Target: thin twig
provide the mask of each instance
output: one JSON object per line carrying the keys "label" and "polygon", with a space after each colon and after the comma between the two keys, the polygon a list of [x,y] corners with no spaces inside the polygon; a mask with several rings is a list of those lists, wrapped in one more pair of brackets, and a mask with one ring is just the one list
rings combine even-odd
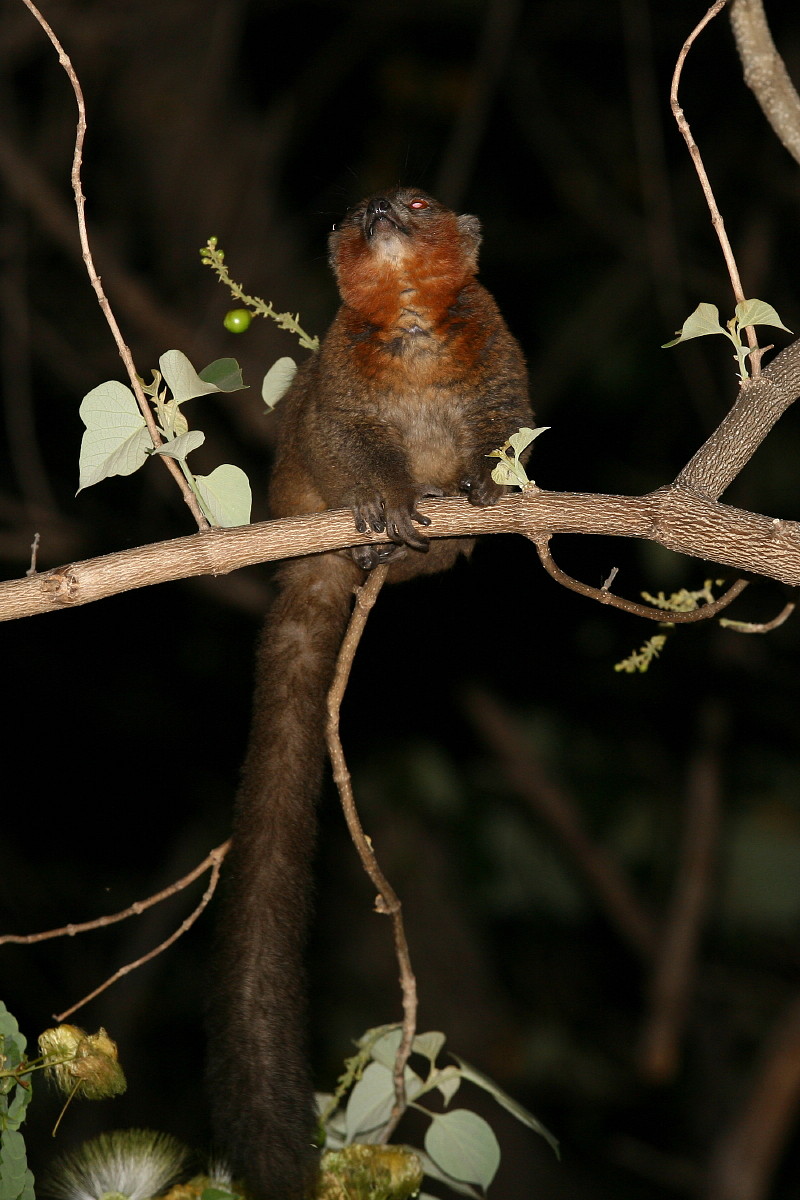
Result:
{"label": "thin twig", "polygon": [[[78,112],[71,178],[77,213],[78,227],[84,265],[127,372],[131,386],[154,446],[159,447],[163,442],[150,405],[146,397],[129,348],[123,337],[95,267],[89,242],[85,216],[85,200],[81,178],[82,155],[86,129],[86,111],[82,88],[70,59],[54,31],[32,0],[22,0],[44,31],[57,53],[60,63],[68,77],[74,93]],[[167,455],[159,455],[178,485],[185,501],[201,530],[209,528],[209,524],[202,512],[196,499],[176,462]]]}
{"label": "thin twig", "polygon": [[32,944],[57,937],[70,936],[105,927],[142,913],[148,909],[184,889],[210,867],[219,867],[229,850],[230,839],[213,849],[199,865],[186,875],[159,892],[142,901],[137,901],[122,911],[82,923],[71,923],[59,928],[28,935],[0,935],[0,944]]}
{"label": "thin twig", "polygon": [[174,932],[151,951],[134,961],[123,966],[98,987],[63,1012],[53,1015],[54,1020],[61,1022],[78,1010],[120,979],[159,955],[173,944],[195,923],[210,901],[217,887],[222,862],[229,843],[225,843],[211,852],[206,861],[211,863],[211,875],[208,886],[196,907]]}
{"label": "thin twig", "polygon": [[[567,588],[603,604],[618,608],[630,614],[665,623],[691,623],[711,618],[730,604],[749,585],[747,580],[738,580],[718,599],[689,612],[676,612],[639,603],[616,596],[608,590],[607,586],[597,588],[574,579],[556,565],[549,550],[550,535],[529,536],[536,546],[540,561],[552,578]],[[613,572],[609,577],[609,581],[614,578]]]}
{"label": "thin twig", "polygon": [[41,537],[39,532],[35,532],[33,541],[31,544],[31,558],[30,565],[26,572],[27,577],[35,576],[37,573],[37,563]]}
{"label": "thin twig", "polygon": [[789,601],[771,621],[756,623],[723,618],[719,622],[724,627],[733,629],[737,632],[748,634],[762,634],[773,631],[785,622],[793,614],[797,604]]}
{"label": "thin twig", "polygon": [[394,1064],[395,1102],[388,1122],[381,1133],[381,1142],[387,1142],[407,1107],[404,1073],[416,1031],[417,993],[402,917],[401,902],[381,870],[369,839],[364,832],[355,804],[350,775],[345,760],[339,733],[339,715],[354,656],[370,611],[384,582],[388,567],[383,565],[373,570],[364,586],[357,592],[355,607],[339,655],[334,681],[328,696],[327,742],[335,780],[350,834],[365,870],[378,892],[376,910],[391,917],[401,986],[403,1013],[402,1036]]}
{"label": "thin twig", "polygon": [[[675,120],[688,148],[710,212],[713,226],[717,235],[728,271],[737,305],[744,302],[746,298],[743,291],[737,264],[701,155],[683,111],[678,102],[678,90],[684,63],[695,40],[706,26],[720,13],[730,0],[716,0],[686,40],[679,54],[673,74],[670,95],[670,103]],[[749,325],[745,330],[751,351],[758,351],[758,345],[755,329]],[[753,379],[760,375],[760,356],[751,357]]]}

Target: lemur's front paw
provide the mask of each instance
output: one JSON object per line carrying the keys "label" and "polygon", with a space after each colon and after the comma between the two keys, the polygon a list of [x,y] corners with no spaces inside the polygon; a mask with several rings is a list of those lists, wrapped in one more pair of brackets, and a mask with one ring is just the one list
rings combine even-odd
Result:
{"label": "lemur's front paw", "polygon": [[394,504],[378,492],[369,493],[365,492],[356,495],[351,504],[356,528],[361,533],[373,532],[386,534],[395,545],[406,545],[416,550],[424,552],[428,549],[429,540],[415,528],[415,523],[426,526],[430,524],[430,520],[416,510],[416,498],[413,494]]}

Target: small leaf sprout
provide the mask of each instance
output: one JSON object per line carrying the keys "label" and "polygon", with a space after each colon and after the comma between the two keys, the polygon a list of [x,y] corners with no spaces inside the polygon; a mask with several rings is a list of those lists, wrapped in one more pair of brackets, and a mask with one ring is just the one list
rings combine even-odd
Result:
{"label": "small leaf sprout", "polygon": [[523,489],[532,485],[534,480],[528,479],[521,457],[533,440],[551,427],[539,427],[534,429],[523,427],[513,434],[503,446],[489,453],[487,457],[500,459],[499,463],[492,471],[492,479],[499,485],[517,486]]}
{"label": "small leaf sprout", "polygon": [[664,344],[661,348],[668,348],[695,338],[719,333],[728,338],[733,345],[742,383],[749,378],[747,359],[752,349],[743,344],[741,334],[748,326],[767,325],[791,332],[781,321],[775,309],[764,301],[752,299],[737,304],[734,317],[723,327],[720,322],[718,308],[712,304],[702,302],[686,320],[674,339]]}

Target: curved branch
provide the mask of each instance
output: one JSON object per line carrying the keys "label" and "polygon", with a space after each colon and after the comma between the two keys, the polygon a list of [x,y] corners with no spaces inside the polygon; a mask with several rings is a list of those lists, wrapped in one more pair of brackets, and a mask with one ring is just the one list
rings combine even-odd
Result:
{"label": "curved branch", "polygon": [[229,844],[225,843],[210,853],[203,866],[211,865],[211,874],[208,885],[196,907],[173,932],[158,945],[137,959],[121,967],[100,985],[64,1011],[54,1015],[54,1019],[60,1023],[120,979],[159,955],[175,942],[195,923],[210,901],[218,885],[220,870]]}
{"label": "curved branch", "polygon": [[771,127],[788,152],[800,164],[800,97],[774,44],[761,0],[734,0],[730,13],[730,19],[747,86],[751,89]]}
{"label": "curved branch", "polygon": [[0,935],[0,944],[32,944],[62,936],[72,936],[107,926],[140,914],[187,887],[210,867],[219,867],[230,848],[230,839],[211,850],[206,858],[188,873],[165,888],[142,901],[136,901],[127,908],[118,912],[81,923],[70,923],[59,928],[28,935],[16,935],[10,934]]}
{"label": "curved branch", "polygon": [[755,623],[735,620],[722,619],[720,623],[723,627],[734,628],[738,633],[755,634],[762,634],[770,632],[779,627],[788,620],[795,610],[797,604],[789,601],[775,617],[768,621]]}
{"label": "curved branch", "polygon": [[738,580],[717,600],[687,612],[669,610],[628,600],[611,593],[608,586],[597,588],[575,579],[559,568],[553,559],[549,549],[550,535],[531,537],[537,548],[540,561],[552,578],[567,588],[603,604],[620,609],[630,614],[663,623],[676,624],[691,623],[709,619],[728,606],[747,586],[747,580]]}
{"label": "curved branch", "polygon": [[[737,304],[744,302],[745,298],[735,257],[700,152],[678,100],[678,89],[685,60],[694,42],[702,31],[725,7],[729,0],[716,0],[686,40],[679,54],[673,74],[670,96],[672,112],[689,151],[711,215],[712,224],[719,241]],[[751,351],[759,350],[754,328],[749,325],[745,330]],[[754,377],[758,376],[760,365],[760,356],[751,360]]]}
{"label": "curved branch", "polygon": [[[83,260],[88,276],[129,377],[130,384],[154,446],[159,447],[163,442],[150,405],[147,400],[129,348],[123,337],[95,267],[89,242],[85,216],[85,200],[81,178],[83,147],[86,129],[86,111],[82,89],[70,58],[53,30],[32,0],[22,0],[38,22],[58,54],[60,63],[68,77],[74,94],[78,112],[71,178],[77,213],[77,221]],[[198,502],[175,460],[164,454],[162,460],[177,484],[201,531],[210,526],[199,506]]]}
{"label": "curved branch", "polygon": [[386,577],[388,566],[384,564],[371,571],[366,583],[356,592],[356,603],[339,654],[334,681],[327,697],[327,742],[335,781],[350,834],[365,871],[378,891],[376,910],[391,917],[401,987],[403,1012],[402,1035],[394,1066],[395,1101],[388,1121],[381,1133],[381,1142],[387,1142],[407,1107],[404,1073],[416,1031],[417,1003],[416,981],[411,965],[400,900],[381,869],[369,838],[364,832],[356,806],[351,780],[339,734],[339,714],[356,650],[369,614]]}
{"label": "curved branch", "polygon": [[[771,518],[713,502],[673,484],[643,497],[547,492],[508,496],[492,508],[478,509],[459,497],[423,502],[418,509],[432,520],[426,537],[468,537],[512,532],[534,539],[559,533],[633,537],[654,541],[668,549],[743,572],[764,576],[800,587],[800,522]],[[196,576],[225,574],[244,566],[385,541],[385,536],[355,533],[351,512],[340,510],[221,530],[211,530],[63,566],[44,573],[0,583],[0,621],[78,606],[141,587]]]}

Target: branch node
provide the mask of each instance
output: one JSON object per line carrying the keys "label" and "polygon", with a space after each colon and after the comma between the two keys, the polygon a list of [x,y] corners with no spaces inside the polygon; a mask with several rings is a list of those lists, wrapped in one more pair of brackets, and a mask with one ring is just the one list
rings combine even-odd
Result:
{"label": "branch node", "polygon": [[57,603],[65,606],[80,603],[80,583],[77,575],[73,570],[71,566],[54,569],[41,577],[41,589],[46,596]]}

